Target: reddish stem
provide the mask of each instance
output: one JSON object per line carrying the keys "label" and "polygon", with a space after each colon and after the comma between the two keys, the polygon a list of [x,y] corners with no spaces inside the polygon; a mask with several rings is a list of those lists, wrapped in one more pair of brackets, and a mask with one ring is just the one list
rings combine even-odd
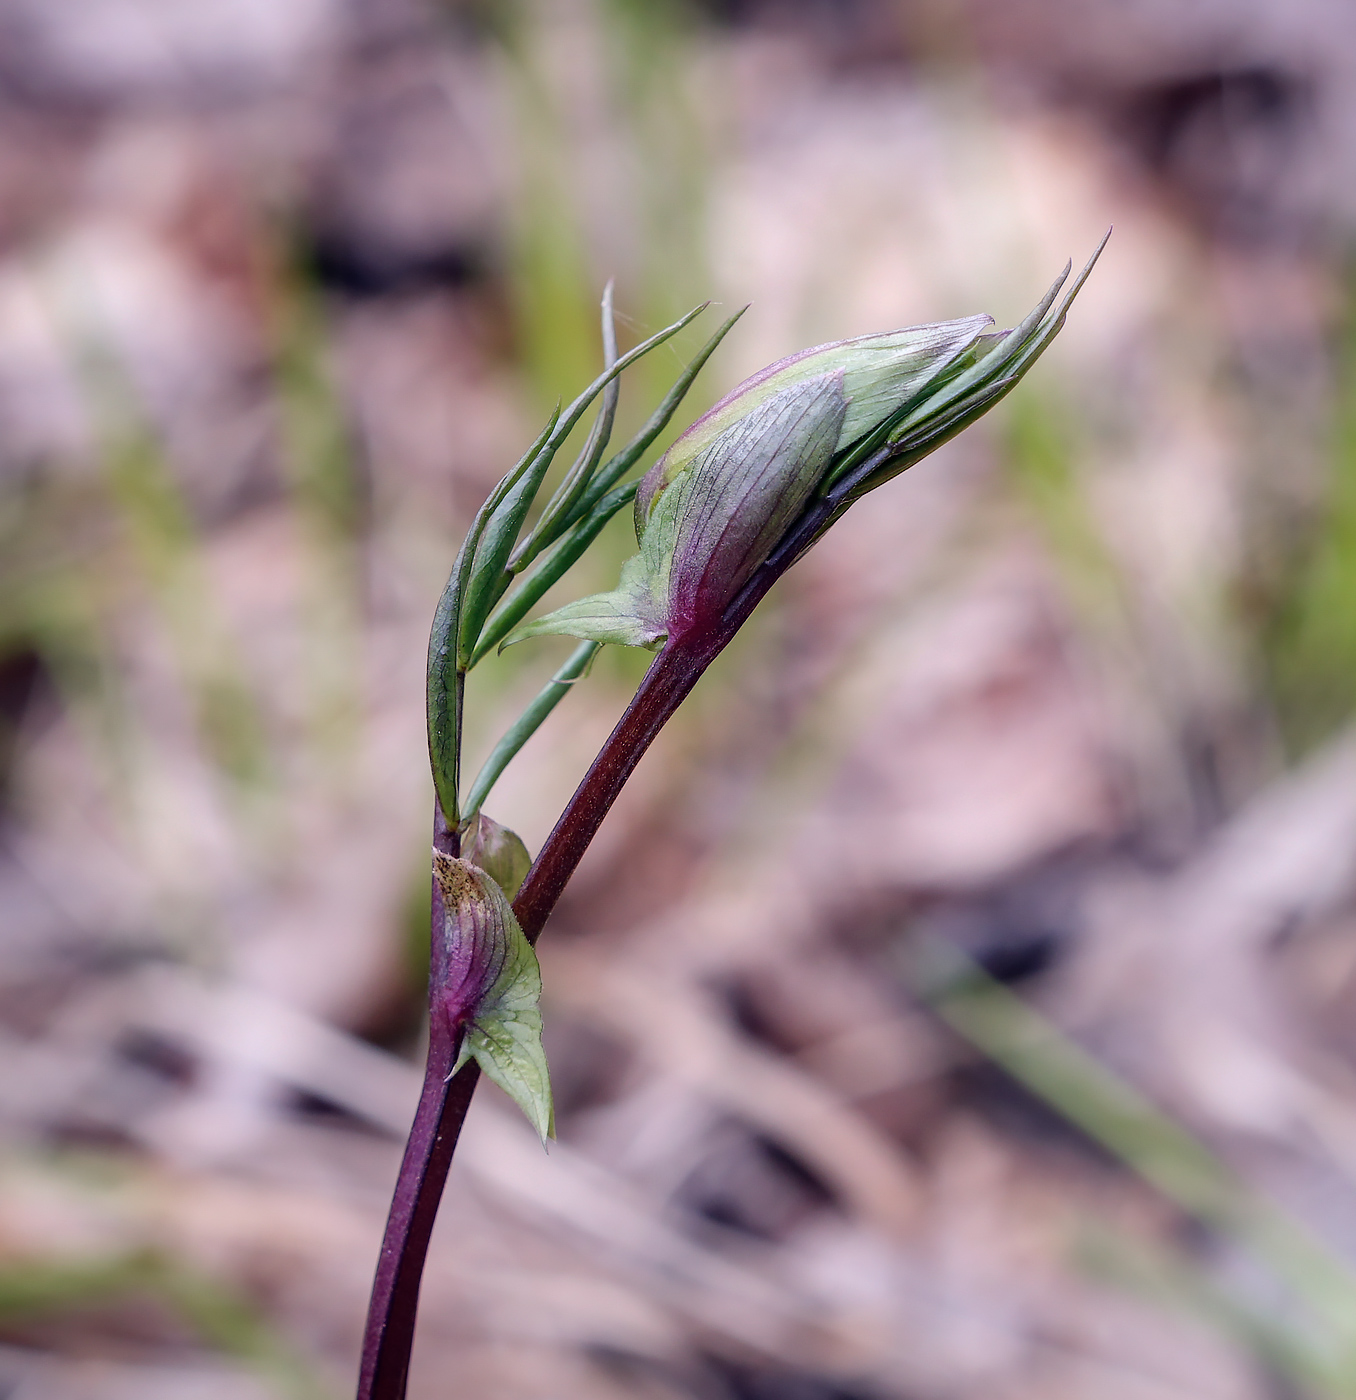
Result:
{"label": "reddish stem", "polygon": [[839,493],[815,500],[726,608],[722,616],[667,642],[647,672],[637,692],[577,788],[528,873],[513,905],[529,941],[535,942],[566,885],[620,791],[654,738],[776,581],[847,507]]}
{"label": "reddish stem", "polygon": [[647,748],[699,679],[710,659],[683,648],[668,646],[653,661],[633,698],[571,798],[526,877],[513,906],[529,941],[535,942],[571,876],[620,791]]}
{"label": "reddish stem", "polygon": [[[458,1051],[458,1039],[437,1011],[437,998],[446,976],[441,893],[434,880],[431,905],[430,1036],[426,1076],[397,1181],[375,1278],[366,1328],[357,1400],[404,1400],[417,1313],[419,1289],[431,1232],[457,1141],[479,1074],[471,1061],[449,1082],[446,1077]],[[530,942],[535,943],[572,874],[624,784],[655,737],[769,589],[845,507],[841,497],[815,501],[717,620],[666,643],[550,834],[514,900],[514,910]],[[436,811],[434,847],[452,855],[458,854],[457,836]]]}
{"label": "reddish stem", "polygon": [[[442,895],[437,880],[432,880],[431,906],[429,1047],[424,1082],[396,1184],[375,1276],[364,1342],[358,1393],[360,1400],[394,1399],[405,1395],[423,1268],[436,1213],[461,1127],[480,1073],[473,1061],[451,1080],[447,1079],[459,1048],[459,1037],[451,1031],[446,1017],[438,1014],[436,996],[446,977],[446,949],[437,934],[443,923]],[[454,856],[459,853],[458,839],[435,804],[434,847]]]}

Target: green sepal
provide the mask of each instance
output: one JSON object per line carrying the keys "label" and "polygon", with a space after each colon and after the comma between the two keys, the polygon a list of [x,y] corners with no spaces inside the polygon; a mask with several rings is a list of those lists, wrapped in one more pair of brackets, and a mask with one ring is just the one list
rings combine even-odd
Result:
{"label": "green sepal", "polygon": [[461,858],[484,871],[498,884],[510,901],[515,897],[532,864],[532,858],[525,844],[515,832],[479,811],[474,811],[459,828]]}
{"label": "green sepal", "polygon": [[588,641],[654,649],[661,645],[666,634],[662,622],[662,611],[652,606],[655,597],[642,555],[636,554],[623,565],[618,588],[608,592],[587,596],[517,629],[501,644],[506,647],[531,638],[550,635],[566,635]]}
{"label": "green sepal", "polygon": [[504,647],[535,637],[546,635],[568,635],[588,641],[657,649],[667,637],[669,579],[678,526],[686,500],[681,481],[661,499],[643,533],[640,551],[624,563],[616,590],[587,596],[514,630],[503,642]]}

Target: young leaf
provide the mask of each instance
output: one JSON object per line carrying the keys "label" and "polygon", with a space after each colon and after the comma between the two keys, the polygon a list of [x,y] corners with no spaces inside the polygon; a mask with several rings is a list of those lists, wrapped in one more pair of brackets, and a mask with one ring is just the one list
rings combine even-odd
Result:
{"label": "young leaf", "polygon": [[607,462],[598,473],[568,517],[571,523],[591,513],[597,504],[640,458],[667,425],[698,373],[726,335],[749,307],[745,306],[733,314],[721,325],[687,366],[650,418],[628,445]]}
{"label": "young leaf", "polygon": [[427,708],[428,742],[432,774],[440,806],[450,823],[460,818],[457,805],[461,740],[461,675],[457,641],[461,628],[461,612],[479,541],[491,516],[511,488],[546,449],[561,414],[558,406],[542,433],[481,506],[462,545],[445,589],[438,603],[430,636],[427,667]]}
{"label": "young leaf", "polygon": [[440,995],[440,1010],[454,1031],[462,1031],[462,1044],[452,1075],[471,1059],[518,1104],[544,1142],[554,1135],[554,1115],[547,1063],[541,1039],[542,1025],[539,1003],[542,983],[538,961],[502,889],[485,871],[469,862],[434,850],[433,870],[442,898],[444,913],[442,933],[447,973]]}
{"label": "young leaf", "polygon": [[[509,559],[508,566],[515,574],[539,553],[542,547],[560,535],[567,517],[587,487],[595,472],[610,439],[619,397],[620,381],[613,378],[603,392],[603,399],[590,434],[578,457],[546,506],[527,538],[520,542]],[[602,335],[605,369],[614,366],[618,357],[613,309],[613,283],[609,281],[605,290],[602,303]]]}

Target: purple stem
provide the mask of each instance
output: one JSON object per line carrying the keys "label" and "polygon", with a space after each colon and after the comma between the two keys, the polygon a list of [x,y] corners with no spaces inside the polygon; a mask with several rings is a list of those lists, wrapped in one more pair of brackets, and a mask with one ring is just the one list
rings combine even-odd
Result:
{"label": "purple stem", "polygon": [[[417,1313],[419,1289],[431,1232],[457,1140],[479,1076],[477,1064],[469,1062],[449,1083],[446,1077],[459,1048],[459,1038],[439,1011],[437,999],[448,972],[439,934],[443,919],[441,894],[436,879],[432,887],[429,1050],[425,1081],[397,1181],[375,1278],[366,1327],[357,1400],[404,1400]],[[814,502],[718,619],[667,642],[572,797],[523,882],[512,906],[529,941],[535,943],[564,889],[619,792],[654,738],[773,584],[846,507],[840,498],[830,497]],[[436,810],[434,848],[458,855],[457,835]]]}
{"label": "purple stem", "polygon": [[[437,934],[443,923],[443,905],[439,883],[432,879],[429,999],[429,1043],[425,1079],[397,1180],[375,1276],[363,1348],[358,1394],[361,1400],[405,1396],[423,1267],[436,1214],[462,1123],[480,1074],[474,1060],[449,1081],[448,1076],[459,1049],[459,1034],[452,1031],[436,1000],[447,975],[446,948]],[[459,843],[435,801],[434,848],[457,856]]]}

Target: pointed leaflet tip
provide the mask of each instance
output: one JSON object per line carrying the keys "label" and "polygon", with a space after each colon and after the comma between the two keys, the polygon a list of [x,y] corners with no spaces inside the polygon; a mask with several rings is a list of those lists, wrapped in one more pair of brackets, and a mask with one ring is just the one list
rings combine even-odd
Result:
{"label": "pointed leaflet tip", "polygon": [[[586,491],[610,440],[619,399],[620,381],[614,377],[604,387],[602,402],[587,440],[526,537],[517,544],[509,556],[506,567],[515,574],[520,573],[544,548],[557,539],[567,526],[572,510]],[[601,327],[605,372],[617,365],[618,351],[613,304],[613,281],[609,279],[603,294]]]}
{"label": "pointed leaflet tip", "polygon": [[1023,346],[1007,367],[1007,371],[1020,377],[1041,354],[1062,328],[1068,311],[1099,259],[1111,235],[1112,229],[1108,229],[1082,270],[1067,288],[1059,303],[1026,345]]}
{"label": "pointed leaflet tip", "polygon": [[471,1058],[517,1103],[544,1142],[554,1135],[554,1115],[548,1068],[541,1039],[542,1023],[539,1005],[541,981],[539,963],[502,889],[486,872],[470,862],[433,851],[433,872],[443,904],[442,922],[444,985],[436,991],[435,1007],[450,1031],[463,1036],[453,1075]]}
{"label": "pointed leaflet tip", "polygon": [[564,412],[528,471],[517,478],[511,492],[495,488],[500,500],[485,524],[481,542],[474,555],[475,567],[462,606],[456,660],[461,671],[468,668],[491,608],[497,603],[509,581],[504,572],[514,551],[518,535],[555,454],[591,402],[631,364],[678,332],[705,309],[709,302],[699,306],[611,363]]}

